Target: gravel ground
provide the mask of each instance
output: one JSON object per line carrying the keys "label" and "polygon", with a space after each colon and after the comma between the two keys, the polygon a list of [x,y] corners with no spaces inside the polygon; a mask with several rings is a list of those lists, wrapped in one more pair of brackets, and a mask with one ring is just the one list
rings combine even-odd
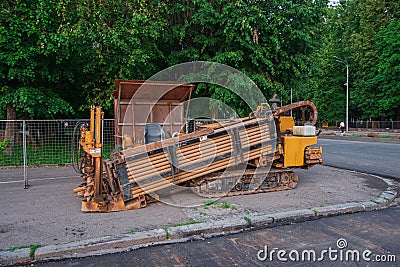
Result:
{"label": "gravel ground", "polygon": [[[210,199],[196,198],[184,191],[163,199],[167,204],[162,202],[152,203],[145,209],[110,213],[80,213],[80,200],[71,190],[81,183],[81,179],[68,168],[40,168],[34,170],[38,178],[43,177],[56,179],[31,179],[31,187],[23,190],[23,182],[14,182],[17,178],[21,180],[19,170],[0,170],[0,249],[38,244],[42,245],[59,244],[134,231],[147,230],[177,224],[182,224],[192,221],[208,221],[226,218],[233,214],[243,216],[254,214],[265,214],[275,212],[310,208],[359,201],[368,201],[376,196],[386,187],[384,183],[374,176],[368,176],[324,166],[316,166],[309,170],[296,170],[300,178],[298,185],[295,190],[222,198],[216,203],[208,205],[203,204]],[[171,205],[179,205],[183,202],[188,204],[188,200],[202,204],[196,207],[184,208]]]}

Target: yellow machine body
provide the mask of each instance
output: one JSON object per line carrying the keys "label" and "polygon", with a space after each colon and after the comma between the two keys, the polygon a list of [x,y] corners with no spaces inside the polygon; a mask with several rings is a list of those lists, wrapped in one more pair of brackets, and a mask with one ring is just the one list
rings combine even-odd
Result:
{"label": "yellow machine body", "polygon": [[293,117],[287,116],[280,116],[279,120],[280,122],[280,132],[283,133],[287,131],[292,131],[295,124]]}
{"label": "yellow machine body", "polygon": [[282,136],[283,141],[284,153],[284,167],[301,167],[307,164],[305,160],[306,149],[311,146],[317,144],[317,137],[315,136],[308,137],[300,136]]}

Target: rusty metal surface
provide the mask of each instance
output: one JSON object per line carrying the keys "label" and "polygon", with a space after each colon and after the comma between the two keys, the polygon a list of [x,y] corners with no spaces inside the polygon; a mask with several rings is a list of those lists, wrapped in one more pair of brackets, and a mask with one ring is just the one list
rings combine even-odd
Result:
{"label": "rusty metal surface", "polygon": [[322,147],[307,147],[305,151],[305,162],[307,166],[311,166],[317,164],[321,164],[324,162],[322,158]]}
{"label": "rusty metal surface", "polygon": [[303,107],[309,107],[312,109],[312,113],[310,114],[310,118],[309,118],[313,125],[315,125],[318,117],[318,112],[316,107],[314,103],[310,101],[306,100],[297,102],[287,105],[277,108],[274,112],[274,116],[278,116],[278,115],[291,110]]}
{"label": "rusty metal surface", "polygon": [[139,80],[115,80],[114,85],[116,89],[112,94],[114,98],[114,108],[115,130],[118,145],[122,145],[122,138],[124,134],[128,134],[136,144],[143,144],[144,134],[144,127],[146,123],[158,123],[164,125],[164,130],[170,137],[175,132],[179,132],[184,124],[184,116],[183,118],[184,109],[183,102],[189,98],[194,87],[192,84],[187,84],[167,82],[143,81]]}
{"label": "rusty metal surface", "polygon": [[121,88],[120,98],[126,100],[130,100],[140,87],[142,87],[140,95],[136,98],[141,99],[149,100],[153,99],[170,100],[175,100],[181,102],[185,100],[189,97],[191,91],[195,85],[191,84],[184,83],[168,82],[155,81],[133,80],[114,80],[114,87],[117,89],[112,92],[113,97],[118,99],[119,92],[119,88]]}
{"label": "rusty metal surface", "polygon": [[[145,193],[150,193],[173,185],[180,184],[211,173],[226,169],[228,167],[237,165],[260,157],[260,155],[272,155],[275,153],[274,146],[266,143],[275,141],[270,135],[268,123],[269,119],[258,120],[256,117],[247,121],[231,125],[229,127],[214,130],[208,129],[211,133],[202,137],[201,136],[179,143],[169,142],[173,140],[166,140],[167,145],[161,141],[148,145],[148,148],[154,147],[154,150],[144,150],[139,147],[125,150],[120,152],[121,162],[118,164],[123,164],[127,172],[128,183],[121,185],[126,188],[131,188],[131,196],[124,196],[125,200],[134,199]],[[241,148],[243,155],[235,155],[240,158],[235,157],[232,135],[228,133],[230,129],[239,129],[240,127],[244,128],[238,131],[238,136],[241,136],[242,144]],[[168,147],[171,147],[176,154],[176,161],[172,166],[171,163]],[[174,170],[175,166],[179,170]],[[177,137],[175,141],[180,140]]]}

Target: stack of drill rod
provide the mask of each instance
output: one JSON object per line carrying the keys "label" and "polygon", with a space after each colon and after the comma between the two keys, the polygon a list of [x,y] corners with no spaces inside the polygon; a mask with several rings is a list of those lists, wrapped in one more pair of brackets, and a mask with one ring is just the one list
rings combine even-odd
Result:
{"label": "stack of drill rod", "polygon": [[140,196],[201,177],[211,173],[221,171],[241,164],[246,165],[248,161],[256,159],[263,155],[272,155],[275,151],[275,144],[276,140],[275,129],[269,129],[273,124],[269,118],[258,118],[254,117],[223,125],[216,129],[206,129],[157,142],[137,147],[130,148],[119,152],[118,158],[117,169],[119,180],[124,192],[124,200],[134,199]]}

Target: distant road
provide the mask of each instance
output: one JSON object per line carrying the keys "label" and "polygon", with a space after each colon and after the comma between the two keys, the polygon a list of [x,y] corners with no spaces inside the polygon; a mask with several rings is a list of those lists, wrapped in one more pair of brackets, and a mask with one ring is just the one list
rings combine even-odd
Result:
{"label": "distant road", "polygon": [[372,142],[337,140],[324,139],[320,138],[318,142],[323,148],[323,158],[326,165],[373,174],[394,178],[400,180],[400,144],[395,144]]}

